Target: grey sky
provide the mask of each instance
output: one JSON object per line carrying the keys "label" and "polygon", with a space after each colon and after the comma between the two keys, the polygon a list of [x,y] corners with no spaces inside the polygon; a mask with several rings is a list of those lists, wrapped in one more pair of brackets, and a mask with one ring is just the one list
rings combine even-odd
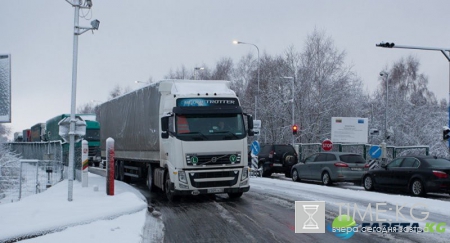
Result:
{"label": "grey sky", "polygon": [[[141,0],[126,1],[108,0],[93,0],[93,8],[88,17],[101,20],[100,29],[93,34],[89,31],[79,37],[77,106],[94,100],[105,101],[113,85],[139,87],[135,80],[146,81],[150,76],[155,80],[162,79],[169,71],[183,65],[187,68],[193,68],[204,63],[210,67],[223,57],[230,57],[236,61],[249,52],[256,54],[256,49],[249,45],[232,45],[233,39],[256,44],[262,53],[273,55],[282,54],[291,44],[299,51],[303,49],[306,36],[316,28],[323,31],[335,41],[336,48],[347,51],[346,63],[362,78],[367,91],[373,91],[379,83],[379,72],[388,65],[410,54],[417,57],[421,63],[420,71],[428,75],[431,89],[439,99],[448,99],[449,81],[449,63],[440,52],[379,48],[374,45],[384,40],[403,45],[450,48],[449,16],[450,0],[404,0],[400,1],[384,0],[327,0],[306,1],[300,0],[213,0],[167,1]],[[65,0],[0,0],[0,53],[10,53],[12,57],[12,121],[10,125],[14,132],[29,128],[36,123],[43,122],[61,113],[70,113],[70,99],[71,91],[74,10]],[[89,26],[90,20],[80,19],[80,25]]]}

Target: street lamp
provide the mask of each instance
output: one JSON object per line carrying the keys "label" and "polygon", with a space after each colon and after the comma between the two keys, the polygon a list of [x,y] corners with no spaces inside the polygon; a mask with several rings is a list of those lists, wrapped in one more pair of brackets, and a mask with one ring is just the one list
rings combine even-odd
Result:
{"label": "street lamp", "polygon": [[69,157],[68,180],[68,201],[72,201],[73,193],[74,166],[75,134],[76,119],[75,118],[76,96],[77,70],[77,63],[78,41],[78,36],[84,33],[89,30],[98,30],[100,21],[96,20],[91,21],[91,27],[83,27],[79,26],[79,8],[90,9],[92,6],[92,0],[85,1],[83,5],[81,0],[72,0],[72,2],[65,0],[75,8],[74,15],[74,28],[73,51],[72,83],[71,102],[70,129],[69,127]]}
{"label": "street lamp", "polygon": [[245,44],[254,46],[257,50],[258,56],[258,75],[257,79],[258,83],[257,90],[257,95],[255,95],[255,121],[257,118],[257,100],[259,96],[259,92],[260,74],[260,56],[259,49],[255,44],[249,43],[238,41],[235,40],[234,42],[233,40],[233,44]]}
{"label": "street lamp", "polygon": [[388,80],[389,74],[383,71],[381,73],[380,71],[380,76],[385,76],[386,89],[386,93],[385,110],[385,116],[384,133],[384,137],[387,141],[389,138],[389,137],[387,133],[387,119],[388,101]]}
{"label": "street lamp", "polygon": [[[295,118],[294,114],[295,110],[294,104],[295,98],[294,92],[295,94],[295,84],[294,86],[295,79],[292,77],[280,77],[284,79],[288,79],[292,80],[292,100],[290,100],[292,103],[292,126],[296,125],[295,122]],[[292,135],[292,145],[294,146],[295,139],[295,135],[293,133]]]}
{"label": "street lamp", "polygon": [[[410,46],[396,45],[395,43],[389,42],[381,42],[380,44],[376,44],[377,47],[390,48],[412,49],[422,50],[439,51],[445,56],[449,63],[449,69],[450,67],[450,48],[442,48],[426,47]],[[449,76],[449,92],[448,99],[449,97],[448,106],[448,112],[449,114],[448,125],[450,128],[450,74]],[[450,147],[450,139],[449,142],[448,146]]]}
{"label": "street lamp", "polygon": [[204,70],[204,67],[195,67],[194,70],[194,80],[197,80],[197,72],[200,70]]}
{"label": "street lamp", "polygon": [[136,84],[142,83],[143,84],[150,84],[150,82],[140,81],[135,81]]}

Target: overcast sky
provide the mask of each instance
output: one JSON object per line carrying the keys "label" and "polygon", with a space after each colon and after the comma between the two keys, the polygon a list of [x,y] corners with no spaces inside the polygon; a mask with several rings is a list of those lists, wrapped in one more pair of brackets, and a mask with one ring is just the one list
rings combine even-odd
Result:
{"label": "overcast sky", "polygon": [[[372,92],[380,83],[379,72],[401,58],[410,55],[417,57],[421,63],[420,71],[429,77],[429,88],[441,99],[448,99],[449,81],[449,62],[440,52],[402,49],[385,49],[374,46],[382,41],[393,42],[399,45],[450,48],[449,18],[450,1],[446,0],[379,0],[375,1],[363,0],[282,0],[214,0],[167,1],[145,0],[122,1],[112,0],[93,0],[93,7],[88,20],[80,18],[80,26],[89,26],[92,19],[100,20],[100,29],[93,34],[90,30],[79,37],[78,64],[77,107],[93,100],[104,102],[113,86],[117,85],[138,88],[140,84],[134,84],[135,80],[146,81],[151,77],[158,81],[171,70],[183,66],[194,69],[204,63],[211,67],[223,57],[230,57],[236,62],[244,55],[250,52],[256,54],[256,48],[250,45],[232,45],[233,39],[256,44],[262,54],[279,55],[292,45],[299,51],[303,50],[306,37],[315,29],[322,30],[333,39],[337,48],[347,52],[346,62],[361,77],[368,92]],[[29,128],[36,123],[43,122],[61,113],[70,113],[71,102],[74,8],[64,0],[0,0],[0,53],[9,53],[12,57],[12,123],[8,125],[14,132]]]}

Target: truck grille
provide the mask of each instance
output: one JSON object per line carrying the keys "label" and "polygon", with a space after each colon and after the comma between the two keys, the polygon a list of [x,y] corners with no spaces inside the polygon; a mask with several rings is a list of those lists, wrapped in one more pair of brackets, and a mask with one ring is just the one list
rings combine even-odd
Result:
{"label": "truck grille", "polygon": [[98,147],[96,146],[90,146],[89,149],[88,154],[89,156],[93,156],[97,155]]}
{"label": "truck grille", "polygon": [[240,153],[232,153],[228,154],[224,154],[204,155],[190,154],[186,155],[186,159],[187,165],[192,165],[196,166],[203,165],[209,166],[212,165],[233,164],[240,163],[241,159]]}
{"label": "truck grille", "polygon": [[[237,171],[217,171],[215,172],[188,172],[190,180],[192,186],[198,188],[217,187],[232,186],[236,184],[238,180],[239,172]],[[227,178],[230,178],[226,180],[223,180]],[[218,179],[215,182],[214,179]],[[210,179],[212,180],[207,180]]]}

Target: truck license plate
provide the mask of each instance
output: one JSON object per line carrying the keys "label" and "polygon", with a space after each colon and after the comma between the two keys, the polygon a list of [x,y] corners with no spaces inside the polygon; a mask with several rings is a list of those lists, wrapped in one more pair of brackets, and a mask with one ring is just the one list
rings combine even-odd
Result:
{"label": "truck license plate", "polygon": [[211,193],[221,193],[225,190],[222,188],[211,188],[206,190],[208,191],[206,192]]}

